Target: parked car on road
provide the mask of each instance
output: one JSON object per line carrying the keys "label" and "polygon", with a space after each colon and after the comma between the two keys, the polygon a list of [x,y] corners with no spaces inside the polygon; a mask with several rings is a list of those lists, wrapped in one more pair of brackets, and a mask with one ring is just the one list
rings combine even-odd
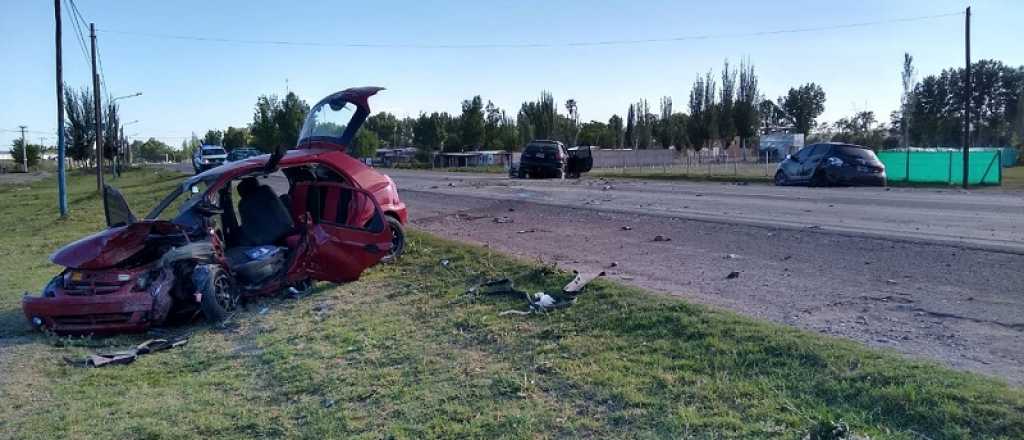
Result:
{"label": "parked car on road", "polygon": [[839,143],[820,143],[806,146],[794,154],[788,155],[779,165],[773,181],[778,185],[797,185],[801,184],[813,186],[849,185],[878,186],[886,186],[887,180],[884,165],[870,148],[858,145]]}
{"label": "parked car on road", "polygon": [[233,149],[228,153],[227,157],[227,161],[230,162],[247,159],[247,158],[252,157],[258,156],[265,153],[257,149],[248,147],[242,147]]}
{"label": "parked car on road", "polygon": [[593,163],[590,147],[584,146],[567,149],[562,142],[550,140],[534,140],[527,145],[522,154],[519,163],[515,168],[515,175],[520,178],[535,178],[552,177],[556,178],[573,177],[579,177],[582,173],[590,170]]}
{"label": "parked car on road", "polygon": [[193,152],[192,162],[196,175],[206,170],[222,165],[227,159],[227,153],[221,146],[211,145],[202,145]]}
{"label": "parked car on road", "polygon": [[[143,218],[137,219],[119,191],[108,186],[103,191],[107,229],[64,246],[51,256],[51,261],[64,268],[36,295],[24,295],[21,308],[32,326],[62,334],[93,334],[138,331],[163,323],[171,316],[191,317],[200,312],[210,321],[222,321],[244,298],[308,290],[314,281],[343,282],[357,280],[365,269],[382,260],[397,258],[404,248],[403,224],[407,221],[407,211],[391,178],[367,166],[344,152],[370,111],[367,99],[382,89],[364,86],[332,94],[312,107],[294,150],[280,150],[253,160],[228,163],[187,178]],[[287,180],[287,190],[280,195],[263,180],[279,170]]]}

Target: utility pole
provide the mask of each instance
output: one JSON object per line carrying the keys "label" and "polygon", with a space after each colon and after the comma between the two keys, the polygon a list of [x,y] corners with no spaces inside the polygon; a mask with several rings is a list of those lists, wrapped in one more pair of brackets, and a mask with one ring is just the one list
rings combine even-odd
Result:
{"label": "utility pole", "polygon": [[58,149],[57,156],[58,162],[57,166],[58,180],[58,201],[59,211],[61,218],[66,217],[68,213],[66,189],[66,167],[64,132],[64,96],[62,70],[62,33],[61,0],[54,0],[55,16],[56,74],[57,116],[57,125]]}
{"label": "utility pole", "polygon": [[24,125],[20,125],[19,127],[21,131],[21,138],[22,156],[23,172],[28,173],[27,156],[27,152],[25,136],[25,129],[28,127]]}
{"label": "utility pole", "polygon": [[971,100],[973,95],[972,84],[972,75],[970,51],[971,40],[970,39],[970,28],[971,8],[967,6],[965,18],[965,54],[966,64],[964,96],[964,142],[962,163],[963,163],[962,189],[967,189],[969,185],[969,152],[971,140]]}
{"label": "utility pole", "polygon": [[94,23],[90,23],[91,53],[91,59],[93,82],[95,133],[96,143],[95,147],[97,188],[102,197],[103,187],[103,139],[102,135],[103,131],[103,116],[101,112],[101,104],[100,81],[97,71],[96,38]]}

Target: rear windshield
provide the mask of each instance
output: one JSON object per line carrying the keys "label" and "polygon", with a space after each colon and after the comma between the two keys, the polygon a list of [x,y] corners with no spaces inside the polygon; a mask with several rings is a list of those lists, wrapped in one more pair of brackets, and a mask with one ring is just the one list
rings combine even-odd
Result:
{"label": "rear windshield", "polygon": [[552,144],[532,144],[527,146],[527,152],[532,152],[557,153],[558,149],[556,145]]}
{"label": "rear windshield", "polygon": [[204,154],[211,155],[221,155],[225,154],[225,150],[220,148],[204,148],[203,150]]}
{"label": "rear windshield", "polygon": [[869,161],[878,161],[877,157],[874,152],[868,149],[849,146],[836,146],[832,148],[834,153],[839,156],[849,158],[857,158]]}

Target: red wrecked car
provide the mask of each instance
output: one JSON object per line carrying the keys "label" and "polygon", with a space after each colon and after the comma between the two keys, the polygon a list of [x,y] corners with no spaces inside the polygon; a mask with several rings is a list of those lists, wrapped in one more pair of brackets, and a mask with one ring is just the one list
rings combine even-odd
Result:
{"label": "red wrecked car", "polygon": [[328,96],[311,108],[295,148],[227,164],[188,178],[142,219],[135,219],[120,191],[106,186],[104,193],[107,229],[65,246],[51,256],[51,261],[66,268],[49,282],[38,297],[26,294],[22,301],[24,313],[33,326],[64,334],[95,334],[142,331],[175,315],[193,316],[200,310],[209,321],[221,321],[243,298],[309,289],[313,281],[346,282],[358,279],[363,271],[383,259],[395,258],[403,251],[407,213],[392,180],[344,152],[369,114],[368,98],[383,89],[376,87],[351,88]]}

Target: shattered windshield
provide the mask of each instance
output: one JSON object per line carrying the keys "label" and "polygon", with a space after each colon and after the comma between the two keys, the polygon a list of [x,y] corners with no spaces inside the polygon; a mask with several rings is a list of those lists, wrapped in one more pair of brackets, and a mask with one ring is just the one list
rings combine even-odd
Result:
{"label": "shattered windshield", "polygon": [[349,102],[338,100],[324,100],[311,109],[300,133],[298,143],[314,141],[324,141],[342,145],[346,145],[354,133],[346,133],[356,113],[356,106]]}
{"label": "shattered windshield", "polygon": [[197,176],[186,180],[160,202],[145,218],[151,220],[157,219],[164,220],[173,220],[177,215],[186,210],[202,199],[208,187],[219,175],[215,174],[202,179]]}

